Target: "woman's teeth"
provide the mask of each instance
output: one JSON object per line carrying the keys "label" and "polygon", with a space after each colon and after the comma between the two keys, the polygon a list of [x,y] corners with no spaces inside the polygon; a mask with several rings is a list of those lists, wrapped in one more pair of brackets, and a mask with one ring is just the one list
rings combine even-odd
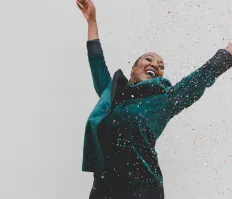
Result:
{"label": "woman's teeth", "polygon": [[145,72],[147,73],[146,74],[151,77],[155,77],[155,73],[153,71],[149,70]]}

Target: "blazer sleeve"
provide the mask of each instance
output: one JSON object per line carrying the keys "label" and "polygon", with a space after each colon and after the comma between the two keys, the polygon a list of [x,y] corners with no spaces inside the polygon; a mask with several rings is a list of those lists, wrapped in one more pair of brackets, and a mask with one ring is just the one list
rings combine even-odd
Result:
{"label": "blazer sleeve", "polygon": [[104,56],[100,41],[99,39],[94,39],[96,40],[91,40],[87,41],[87,47],[88,55],[88,59],[92,75],[92,76],[94,87],[99,97],[100,97],[102,93],[112,79],[109,72],[105,62]]}
{"label": "blazer sleeve", "polygon": [[206,88],[211,87],[219,76],[232,67],[232,56],[226,49],[221,49],[216,52],[217,53],[202,66],[183,79],[175,85],[170,88],[168,92],[168,99],[171,105],[171,117],[175,116],[183,110],[183,109],[188,107],[201,98]]}

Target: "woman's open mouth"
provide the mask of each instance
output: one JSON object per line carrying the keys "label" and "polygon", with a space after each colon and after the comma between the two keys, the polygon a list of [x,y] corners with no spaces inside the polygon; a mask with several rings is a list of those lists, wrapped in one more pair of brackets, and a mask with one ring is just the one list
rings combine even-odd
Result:
{"label": "woman's open mouth", "polygon": [[145,71],[146,75],[150,77],[150,78],[154,78],[156,76],[155,72],[149,69]]}

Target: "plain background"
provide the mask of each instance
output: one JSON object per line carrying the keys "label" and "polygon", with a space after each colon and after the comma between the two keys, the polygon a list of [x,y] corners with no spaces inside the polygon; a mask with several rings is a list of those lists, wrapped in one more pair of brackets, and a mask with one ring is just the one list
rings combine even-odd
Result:
{"label": "plain background", "polygon": [[[0,22],[1,26],[0,39],[0,93],[0,199],[88,199],[93,181],[93,173],[81,172],[85,123],[90,113],[98,101],[98,97],[94,89],[90,69],[88,64],[86,44],[87,38],[87,24],[82,14],[77,7],[75,0],[64,1],[46,0],[35,1],[23,0],[19,1],[0,1]],[[99,30],[99,34],[107,65],[112,76],[120,67],[128,79],[134,61],[142,54],[148,51],[155,51],[163,57],[166,67],[165,77],[169,79],[173,85],[205,63],[220,49],[227,47],[228,41],[232,41],[232,0],[215,1],[197,0],[119,0],[115,1],[103,0],[95,0]],[[214,85],[206,91],[203,97],[188,109],[183,111],[170,122],[157,142],[156,148],[164,178],[165,198],[170,199],[186,198],[191,199],[230,199],[232,194],[232,70],[229,70],[217,79]]]}

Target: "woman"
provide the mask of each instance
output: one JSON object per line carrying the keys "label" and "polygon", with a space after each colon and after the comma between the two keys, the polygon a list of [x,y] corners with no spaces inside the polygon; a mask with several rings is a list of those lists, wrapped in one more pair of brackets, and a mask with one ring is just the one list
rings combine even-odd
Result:
{"label": "woman", "polygon": [[212,86],[217,78],[232,66],[232,45],[229,43],[227,48],[218,50],[216,54],[210,59],[205,64],[173,86],[171,84],[169,80],[163,77],[165,68],[162,57],[157,54],[152,52],[146,53],[137,59],[132,68],[130,81],[129,82],[120,69],[114,73],[113,79],[111,77],[105,62],[103,53],[98,35],[95,6],[91,0],[85,1],[77,0],[77,4],[86,19],[88,23],[88,39],[87,43],[88,57],[95,89],[99,97],[99,100],[89,117],[86,126],[85,133],[82,170],[85,171],[94,172],[94,181],[90,196],[90,199],[103,199],[107,198],[116,199],[164,199],[163,179],[161,171],[159,167],[157,154],[155,150],[155,145],[156,141],[163,131],[168,122],[185,108],[189,107],[202,96],[206,88]]}

